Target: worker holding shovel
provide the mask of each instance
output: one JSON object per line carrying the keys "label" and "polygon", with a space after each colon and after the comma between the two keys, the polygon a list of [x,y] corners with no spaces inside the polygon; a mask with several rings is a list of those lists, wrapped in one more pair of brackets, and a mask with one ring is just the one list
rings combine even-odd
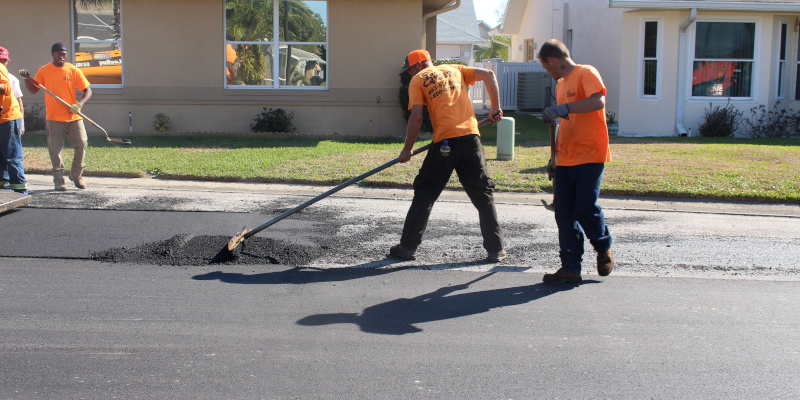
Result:
{"label": "worker holding shovel", "polygon": [[506,258],[501,228],[496,213],[493,196],[494,184],[488,173],[477,121],[467,88],[476,81],[483,81],[489,93],[492,107],[488,116],[494,124],[503,118],[499,103],[499,88],[493,71],[459,65],[449,65],[433,66],[429,53],[424,50],[416,50],[409,53],[405,62],[405,70],[400,74],[412,76],[409,86],[409,107],[411,114],[408,121],[405,143],[398,160],[403,163],[409,160],[423,120],[423,106],[428,108],[434,130],[433,144],[425,158],[413,185],[414,196],[406,218],[400,242],[389,250],[391,256],[405,260],[415,260],[417,248],[421,243],[433,205],[445,187],[454,169],[463,187],[478,211],[484,247],[488,253],[487,261],[496,263]]}
{"label": "worker holding shovel", "polygon": [[[53,62],[41,67],[33,79],[45,86],[60,98],[65,100],[72,106],[68,107],[59,102],[54,96],[45,96],[46,112],[46,122],[48,137],[48,148],[50,156],[55,190],[60,191],[67,191],[64,176],[65,170],[61,154],[65,138],[69,139],[70,146],[74,148],[74,156],[69,176],[77,188],[84,190],[86,186],[82,176],[83,170],[85,166],[84,159],[88,143],[86,131],[82,118],[79,114],[83,105],[88,101],[92,94],[89,82],[80,69],[70,63],[66,62],[67,50],[63,43],[58,42],[52,46],[51,51]],[[37,93],[41,89],[29,79],[25,79],[26,87],[31,94]],[[19,72],[25,78],[30,78],[28,72],[23,70]],[[82,97],[77,99],[76,90],[82,91]]]}
{"label": "worker holding shovel", "polygon": [[[12,190],[19,193],[28,194],[27,183],[24,173],[22,144],[21,142],[23,114],[13,90],[9,72],[3,63],[0,63],[0,158],[0,183],[3,189]],[[1,56],[7,57],[8,53],[6,49],[2,48]]]}
{"label": "worker holding shovel", "polygon": [[556,154],[555,165],[549,165],[547,170],[554,169],[554,211],[559,233],[561,268],[552,274],[544,274],[543,282],[551,284],[576,283],[581,281],[581,264],[584,251],[584,233],[597,252],[597,271],[600,276],[610,275],[613,265],[611,248],[612,238],[605,223],[603,211],[597,203],[601,186],[605,162],[611,161],[608,133],[605,121],[605,97],[606,89],[597,70],[589,65],[578,65],[572,60],[565,44],[554,39],[544,42],[537,57],[547,72],[556,82],[556,104],[545,109],[542,115],[543,120],[554,126],[560,119],[555,150]]}

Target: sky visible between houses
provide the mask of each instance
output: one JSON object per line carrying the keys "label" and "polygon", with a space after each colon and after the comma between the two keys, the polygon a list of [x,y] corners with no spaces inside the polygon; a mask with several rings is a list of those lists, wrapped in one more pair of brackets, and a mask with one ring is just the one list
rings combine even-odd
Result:
{"label": "sky visible between houses", "polygon": [[502,13],[504,12],[507,0],[473,0],[476,14],[477,20],[482,20],[492,27],[494,27],[501,22]]}

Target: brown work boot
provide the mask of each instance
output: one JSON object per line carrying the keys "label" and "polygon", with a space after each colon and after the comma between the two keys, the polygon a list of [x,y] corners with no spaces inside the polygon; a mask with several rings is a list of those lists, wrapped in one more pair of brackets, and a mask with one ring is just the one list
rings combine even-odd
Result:
{"label": "brown work boot", "polygon": [[552,274],[545,274],[543,278],[543,282],[547,284],[578,283],[582,281],[581,275],[570,272],[563,268],[561,268]]}
{"label": "brown work boot", "polygon": [[66,191],[68,190],[65,184],[63,183],[55,183],[54,186],[54,190],[57,191]]}
{"label": "brown work boot", "polygon": [[75,186],[80,189],[85,189],[86,187],[85,183],[82,178],[83,177],[78,176],[77,178],[72,178],[74,177],[70,176],[70,180],[72,180]]}
{"label": "brown work boot", "polygon": [[603,252],[599,252],[597,256],[597,271],[600,276],[608,276],[612,272],[613,266],[613,259],[612,250],[608,249],[607,251]]}

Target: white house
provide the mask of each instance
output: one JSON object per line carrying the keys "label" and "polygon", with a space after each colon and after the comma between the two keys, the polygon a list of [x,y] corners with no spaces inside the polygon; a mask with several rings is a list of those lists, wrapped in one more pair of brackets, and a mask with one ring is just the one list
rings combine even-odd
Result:
{"label": "white house", "polygon": [[559,38],[569,46],[576,62],[594,65],[600,72],[608,89],[607,109],[618,114],[621,134],[636,136],[673,135],[695,131],[703,121],[706,109],[730,102],[748,117],[751,108],[763,105],[771,108],[777,100],[781,102],[781,108],[800,108],[800,57],[798,33],[800,26],[800,2],[777,0],[721,0],[713,1],[691,0],[617,0],[601,1],[579,0],[509,0],[501,32],[512,36],[512,61],[534,60],[538,46],[549,38]]}
{"label": "white house", "polygon": [[451,11],[437,15],[436,59],[448,59],[459,60],[472,65],[474,51],[477,46],[488,46],[489,41],[482,37],[476,16],[473,0],[462,0],[459,7]]}

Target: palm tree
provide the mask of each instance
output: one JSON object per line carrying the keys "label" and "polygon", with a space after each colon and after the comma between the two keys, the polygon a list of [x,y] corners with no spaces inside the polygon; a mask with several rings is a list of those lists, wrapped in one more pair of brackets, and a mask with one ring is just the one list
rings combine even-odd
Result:
{"label": "palm tree", "polygon": [[[319,15],[315,13],[304,4],[297,1],[281,1],[280,6],[282,8],[283,20],[283,25],[280,40],[287,42],[302,42],[325,41],[325,27],[323,22]],[[285,71],[286,83],[290,82],[289,78],[293,76],[291,72],[295,65],[292,64],[292,45],[287,45],[286,62]]]}
{"label": "palm tree", "polygon": [[480,61],[485,59],[500,58],[504,61],[508,61],[508,51],[510,43],[510,37],[504,36],[494,36],[490,39],[492,43],[487,47],[481,47],[475,54],[475,61]]}

